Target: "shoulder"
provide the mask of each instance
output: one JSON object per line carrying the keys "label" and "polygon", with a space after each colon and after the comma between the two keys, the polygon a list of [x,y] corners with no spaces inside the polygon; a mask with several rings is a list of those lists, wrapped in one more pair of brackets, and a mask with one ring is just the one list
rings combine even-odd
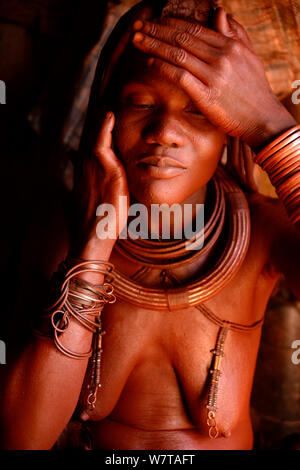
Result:
{"label": "shoulder", "polygon": [[[262,235],[269,238],[270,242],[276,243],[290,237],[298,239],[299,235],[295,227],[290,220],[283,204],[280,199],[266,196],[259,193],[246,194],[249,205],[252,222],[252,228],[262,233]],[[257,225],[253,226],[254,221]]]}
{"label": "shoulder", "polygon": [[275,264],[272,256],[274,243],[276,239],[278,231],[278,221],[277,214],[282,210],[281,205],[279,200],[275,198],[265,196],[257,192],[245,194],[247,198],[249,206],[251,223],[251,233],[250,244],[248,253],[255,266],[260,266],[261,272],[262,273],[269,278],[274,279],[278,278],[281,273]]}
{"label": "shoulder", "polygon": [[268,214],[271,216],[272,212],[282,205],[282,204],[278,198],[269,197],[262,194],[258,192],[253,192],[249,193],[245,193],[247,198],[251,213],[256,216],[260,216],[263,214]]}
{"label": "shoulder", "polygon": [[285,209],[281,201],[277,198],[269,197],[257,192],[246,194],[250,210],[252,224],[252,228],[263,236],[268,238],[271,241],[277,238],[282,230],[286,231],[287,229],[293,227],[288,217]]}
{"label": "shoulder", "polygon": [[284,206],[280,199],[267,197],[257,193],[247,196],[250,208],[252,231],[253,235],[252,242],[256,246],[263,245],[266,252],[269,264],[275,272],[283,274],[290,288],[299,299],[300,297],[299,287],[300,285],[300,233],[292,223],[289,218]]}

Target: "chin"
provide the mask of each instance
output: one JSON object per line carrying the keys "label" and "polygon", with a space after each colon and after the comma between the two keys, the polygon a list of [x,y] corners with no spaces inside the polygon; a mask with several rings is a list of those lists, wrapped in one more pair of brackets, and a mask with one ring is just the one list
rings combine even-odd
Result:
{"label": "chin", "polygon": [[152,182],[146,182],[142,185],[140,180],[138,184],[133,185],[130,188],[130,192],[134,198],[138,202],[148,206],[152,204],[166,204],[170,205],[178,203],[182,203],[189,195],[183,194],[180,190],[180,185],[168,182],[161,180],[157,180]]}

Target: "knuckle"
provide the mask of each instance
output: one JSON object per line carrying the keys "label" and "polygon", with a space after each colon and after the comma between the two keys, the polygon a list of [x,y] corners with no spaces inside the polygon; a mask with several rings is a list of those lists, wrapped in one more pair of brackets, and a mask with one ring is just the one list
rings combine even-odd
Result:
{"label": "knuckle", "polygon": [[228,52],[231,52],[233,48],[233,46],[234,40],[232,38],[228,37],[226,37],[224,44],[224,49],[222,49]]}
{"label": "knuckle", "polygon": [[154,50],[158,48],[158,43],[156,39],[152,38],[146,38],[146,43],[149,48]]}
{"label": "knuckle", "polygon": [[239,41],[235,40],[234,42],[233,40],[233,51],[238,54],[240,54],[242,51],[242,45]]}
{"label": "knuckle", "polygon": [[225,53],[226,54],[222,54],[218,57],[217,62],[218,69],[223,72],[228,70],[228,69],[230,62],[230,57],[229,55]]}
{"label": "knuckle", "polygon": [[148,31],[147,31],[149,34],[154,36],[158,34],[158,28],[156,24],[155,23],[151,23],[148,27]]}
{"label": "knuckle", "polygon": [[189,84],[190,78],[190,73],[185,70],[179,70],[177,73],[177,79],[180,86],[187,86]]}
{"label": "knuckle", "polygon": [[191,24],[190,24],[188,28],[188,32],[192,35],[196,36],[197,37],[201,36],[203,32],[203,26],[199,24],[193,23]]}
{"label": "knuckle", "polygon": [[175,42],[181,45],[186,45],[188,44],[190,40],[190,36],[185,32],[179,32],[181,33],[176,32],[175,37]]}
{"label": "knuckle", "polygon": [[178,48],[175,49],[173,47],[170,51],[170,57],[171,61],[172,61],[179,65],[183,64],[186,62],[187,56],[186,52],[182,49]]}
{"label": "knuckle", "polygon": [[229,54],[239,54],[241,51],[241,45],[239,41],[232,39],[229,42],[228,40],[227,46],[226,48]]}
{"label": "knuckle", "polygon": [[214,101],[213,98],[213,94],[212,89],[213,88],[209,87],[207,89],[206,99],[208,104],[211,105],[212,105],[213,101]]}

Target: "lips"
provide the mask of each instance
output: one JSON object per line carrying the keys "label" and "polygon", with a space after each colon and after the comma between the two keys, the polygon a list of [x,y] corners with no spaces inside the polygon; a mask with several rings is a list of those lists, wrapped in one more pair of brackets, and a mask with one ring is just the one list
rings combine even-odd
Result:
{"label": "lips", "polygon": [[177,160],[170,157],[159,156],[151,155],[152,156],[147,156],[140,159],[138,163],[141,163],[161,168],[175,168],[186,169],[186,168],[182,163]]}
{"label": "lips", "polygon": [[175,177],[181,175],[187,168],[180,162],[172,157],[166,156],[149,155],[142,157],[138,162],[138,166],[145,178],[149,178],[148,177],[156,179],[166,179]]}

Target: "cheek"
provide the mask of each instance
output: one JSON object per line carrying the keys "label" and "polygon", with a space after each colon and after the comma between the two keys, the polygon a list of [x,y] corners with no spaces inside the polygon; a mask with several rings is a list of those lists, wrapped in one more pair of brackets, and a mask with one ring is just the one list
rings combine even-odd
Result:
{"label": "cheek", "polygon": [[[130,144],[130,137],[131,133],[129,133],[129,128],[126,120],[121,119],[117,117],[113,133],[113,138],[115,146],[115,149],[118,153],[118,157],[123,160],[123,156],[127,155],[128,150],[127,148]],[[124,137],[127,136],[127,138]]]}
{"label": "cheek", "polygon": [[195,157],[190,169],[193,173],[195,172],[203,182],[204,185],[211,179],[217,167],[223,152],[224,146],[226,142],[226,135],[215,131],[211,132],[208,128],[207,131],[202,133],[198,133],[193,140],[193,148],[194,146]]}
{"label": "cheek", "polygon": [[118,153],[118,157],[125,162],[130,161],[130,156],[134,148],[138,143],[140,139],[140,135],[138,127],[127,114],[120,112],[116,118],[116,122],[115,127],[113,133],[115,146]]}

